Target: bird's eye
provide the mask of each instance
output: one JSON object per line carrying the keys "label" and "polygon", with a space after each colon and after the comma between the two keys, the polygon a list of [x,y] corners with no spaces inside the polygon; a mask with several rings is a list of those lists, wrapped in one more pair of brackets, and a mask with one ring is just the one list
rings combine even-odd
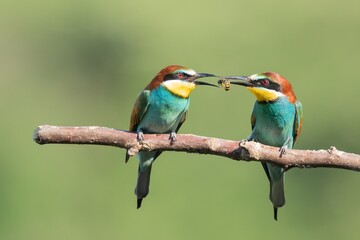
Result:
{"label": "bird's eye", "polygon": [[263,79],[259,82],[262,83],[260,84],[264,86],[269,84],[269,80],[267,79]]}
{"label": "bird's eye", "polygon": [[184,77],[184,73],[180,72],[178,72],[177,75],[179,79],[185,78]]}

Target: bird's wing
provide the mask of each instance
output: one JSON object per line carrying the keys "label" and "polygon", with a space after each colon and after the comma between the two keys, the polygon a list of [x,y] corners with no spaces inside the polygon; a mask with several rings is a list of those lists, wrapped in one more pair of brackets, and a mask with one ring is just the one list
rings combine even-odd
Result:
{"label": "bird's wing", "polygon": [[181,119],[176,129],[176,134],[186,119],[188,114],[188,110],[186,109],[182,114]]}
{"label": "bird's wing", "polygon": [[251,125],[252,131],[254,129],[256,121],[256,116],[255,118],[254,111],[251,115]]}
{"label": "bird's wing", "polygon": [[[138,96],[135,102],[132,112],[130,122],[130,126],[129,130],[135,132],[133,131],[137,131],[137,128],[139,123],[143,117],[147,110],[149,105],[149,101],[150,91],[148,90],[143,90]],[[127,163],[130,157],[130,155],[126,151],[125,162]]]}
{"label": "bird's wing", "polygon": [[295,103],[295,108],[296,112],[295,113],[294,128],[293,135],[294,133],[293,140],[294,144],[300,134],[302,129],[303,113],[302,105],[298,99]]}
{"label": "bird's wing", "polygon": [[136,131],[139,123],[148,109],[149,103],[150,90],[143,90],[138,96],[136,100],[132,111],[129,130],[132,131]]}

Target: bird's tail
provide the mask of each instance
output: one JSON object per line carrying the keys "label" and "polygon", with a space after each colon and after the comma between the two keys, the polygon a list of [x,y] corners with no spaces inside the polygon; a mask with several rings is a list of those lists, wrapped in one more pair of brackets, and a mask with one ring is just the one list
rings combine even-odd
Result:
{"label": "bird's tail", "polygon": [[274,208],[274,219],[277,220],[277,208],[281,207],[285,204],[284,185],[284,176],[282,173],[281,177],[275,180],[270,180],[270,199],[273,204]]}
{"label": "bird's tail", "polygon": [[141,171],[139,166],[138,177],[137,182],[135,190],[135,194],[137,195],[137,208],[139,209],[141,207],[142,199],[146,197],[148,195],[149,191],[150,179],[151,169],[152,165],[149,165],[147,168]]}

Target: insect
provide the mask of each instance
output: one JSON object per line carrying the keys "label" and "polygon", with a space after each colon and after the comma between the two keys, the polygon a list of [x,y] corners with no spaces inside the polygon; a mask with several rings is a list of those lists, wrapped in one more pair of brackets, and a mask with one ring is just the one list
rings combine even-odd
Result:
{"label": "insect", "polygon": [[229,91],[231,86],[230,81],[228,80],[222,79],[221,78],[218,82],[219,85],[225,89],[225,91]]}

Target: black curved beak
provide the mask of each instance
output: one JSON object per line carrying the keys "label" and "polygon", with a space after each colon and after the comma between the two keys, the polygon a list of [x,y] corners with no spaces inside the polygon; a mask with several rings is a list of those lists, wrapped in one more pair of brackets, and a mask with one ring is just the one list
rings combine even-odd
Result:
{"label": "black curved beak", "polygon": [[227,80],[228,81],[232,84],[244,86],[248,87],[252,87],[256,85],[252,83],[250,78],[246,76],[228,76],[226,77],[222,77],[218,82],[218,84],[221,84],[222,82]]}
{"label": "black curved beak", "polygon": [[199,78],[210,77],[219,77],[213,74],[207,73],[198,73],[195,75],[197,80]]}
{"label": "black curved beak", "polygon": [[211,77],[219,77],[213,74],[205,73],[197,73],[195,76],[194,84],[195,83],[197,85],[202,85],[209,86],[218,87],[217,85],[209,83],[202,81],[200,81],[196,80],[200,78]]}

